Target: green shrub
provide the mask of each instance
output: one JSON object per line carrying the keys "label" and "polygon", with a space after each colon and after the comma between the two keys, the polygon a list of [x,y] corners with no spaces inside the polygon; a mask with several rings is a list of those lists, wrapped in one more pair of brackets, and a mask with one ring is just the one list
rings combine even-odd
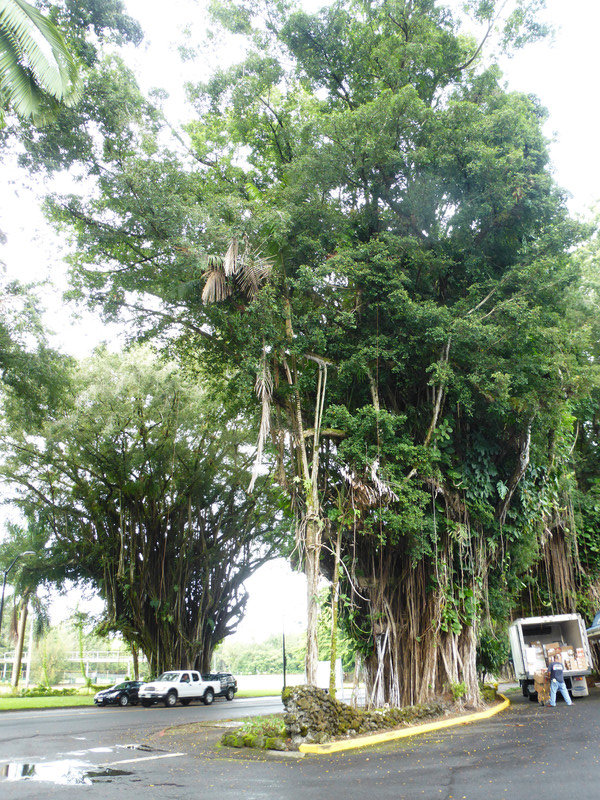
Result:
{"label": "green shrub", "polygon": [[458,683],[452,683],[450,686],[450,691],[452,695],[454,702],[456,702],[465,696],[467,689],[466,685],[463,681]]}
{"label": "green shrub", "polygon": [[286,750],[285,741],[286,733],[284,721],[282,716],[273,715],[266,717],[257,717],[246,720],[241,727],[234,732],[224,734],[221,740],[221,745],[238,748],[244,747],[262,749]]}
{"label": "green shrub", "polygon": [[71,688],[55,689],[51,687],[41,685],[39,686],[20,690],[17,695],[19,697],[39,697],[62,696],[71,696],[77,694],[77,688]]}
{"label": "green shrub", "polygon": [[484,628],[480,631],[476,654],[477,662],[477,668],[481,679],[485,679],[486,674],[498,675],[509,657],[509,645],[507,636],[496,636],[494,632],[488,628]]}

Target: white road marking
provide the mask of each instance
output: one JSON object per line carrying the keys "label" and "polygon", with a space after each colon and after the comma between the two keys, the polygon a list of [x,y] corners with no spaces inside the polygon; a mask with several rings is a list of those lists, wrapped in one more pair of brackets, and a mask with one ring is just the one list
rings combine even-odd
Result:
{"label": "white road marking", "polygon": [[[73,709],[67,709],[60,711],[45,711],[39,712],[33,711],[7,712],[1,711],[0,713],[2,721],[6,720],[25,719],[45,719],[54,717],[75,716],[89,716],[89,712],[83,711],[73,711]],[[86,737],[71,737],[85,740]]]}
{"label": "white road marking", "polygon": [[181,753],[166,754],[154,756],[149,756],[131,759],[122,760],[111,762],[104,764],[104,766],[110,767],[123,764],[129,764],[141,762],[146,761],[186,756],[188,754],[179,752]]}

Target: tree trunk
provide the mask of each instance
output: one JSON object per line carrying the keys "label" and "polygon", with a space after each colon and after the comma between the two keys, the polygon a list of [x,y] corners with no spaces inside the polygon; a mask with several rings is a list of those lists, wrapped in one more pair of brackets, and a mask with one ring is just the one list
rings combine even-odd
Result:
{"label": "tree trunk", "polygon": [[458,606],[457,616],[449,613],[449,599],[442,587],[431,588],[435,574],[435,567],[424,560],[415,566],[407,556],[393,556],[388,553],[380,562],[381,573],[373,573],[368,591],[369,601],[363,620],[371,620],[374,645],[371,655],[365,659],[367,701],[370,706],[379,707],[387,703],[396,707],[429,702],[446,694],[472,705],[480,705],[480,698],[476,667],[476,638],[474,626],[465,620],[466,612]]}
{"label": "tree trunk", "polygon": [[28,598],[26,597],[21,601],[17,637],[17,641],[12,673],[11,684],[13,688],[17,688],[19,682],[22,663],[22,657],[24,645],[25,634],[28,612]]}
{"label": "tree trunk", "polygon": [[306,679],[308,684],[316,687],[317,679],[318,649],[317,633],[319,608],[318,591],[320,573],[320,551],[321,529],[320,521],[315,515],[307,518],[305,545],[306,550],[305,557],[305,572],[307,579],[307,622],[306,665]]}
{"label": "tree trunk", "polygon": [[200,672],[204,674],[205,673],[209,673],[211,670],[212,654],[212,650],[206,648],[203,652],[200,658]]}
{"label": "tree trunk", "polygon": [[331,632],[330,655],[330,666],[329,689],[330,696],[335,699],[336,693],[336,676],[335,671],[337,656],[337,640],[339,593],[339,573],[341,553],[341,530],[338,525],[334,563],[331,604]]}
{"label": "tree trunk", "polygon": [[139,680],[139,658],[138,649],[136,645],[131,645],[132,658],[133,672],[133,680]]}

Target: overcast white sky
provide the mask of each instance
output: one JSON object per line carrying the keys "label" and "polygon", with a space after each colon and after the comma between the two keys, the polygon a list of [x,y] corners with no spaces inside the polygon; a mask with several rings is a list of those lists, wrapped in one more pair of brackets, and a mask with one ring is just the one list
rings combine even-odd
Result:
{"label": "overcast white sky", "polygon": [[[503,66],[509,87],[538,95],[551,114],[545,133],[552,139],[551,149],[556,179],[572,196],[570,207],[574,213],[586,213],[600,197],[600,161],[598,151],[600,50],[597,43],[600,26],[600,0],[547,0],[548,17],[557,29],[554,43],[546,42],[531,46]],[[9,241],[0,256],[7,264],[9,274],[27,280],[46,276],[55,283],[48,286],[46,297],[51,308],[50,325],[56,329],[60,346],[78,356],[84,355],[102,339],[115,340],[116,331],[103,329],[89,316],[74,325],[59,299],[63,289],[62,268],[59,263],[60,244],[44,225],[40,214],[36,210],[36,188],[24,175],[5,175],[4,187],[0,191],[0,228],[8,233]],[[205,55],[199,64],[180,66],[175,45],[181,43],[183,30],[189,26],[192,32],[186,44],[202,46],[204,0],[170,0],[167,6],[157,0],[125,0],[129,13],[140,21],[146,32],[146,41],[138,53],[132,54],[143,87],[160,86],[170,90],[177,104],[183,99],[182,86],[184,79],[204,78],[216,64],[216,57]],[[303,577],[290,571],[282,560],[265,567],[247,582],[250,598],[247,616],[239,629],[238,638],[260,638],[281,629],[284,617],[287,631],[299,630],[305,617],[305,593]],[[236,54],[229,52],[228,57],[235,60]],[[311,0],[311,8],[319,5]]]}

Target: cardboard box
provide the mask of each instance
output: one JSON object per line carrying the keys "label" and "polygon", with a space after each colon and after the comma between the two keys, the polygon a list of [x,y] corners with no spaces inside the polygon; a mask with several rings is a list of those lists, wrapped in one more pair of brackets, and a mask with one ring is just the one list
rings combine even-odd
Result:
{"label": "cardboard box", "polygon": [[546,660],[541,643],[536,642],[525,646],[525,659],[528,673],[535,673],[536,671],[543,670],[546,666]]}
{"label": "cardboard box", "polygon": [[550,689],[550,684],[549,677],[545,671],[537,671],[534,676],[534,688],[538,696],[538,703],[543,705],[549,701]]}

